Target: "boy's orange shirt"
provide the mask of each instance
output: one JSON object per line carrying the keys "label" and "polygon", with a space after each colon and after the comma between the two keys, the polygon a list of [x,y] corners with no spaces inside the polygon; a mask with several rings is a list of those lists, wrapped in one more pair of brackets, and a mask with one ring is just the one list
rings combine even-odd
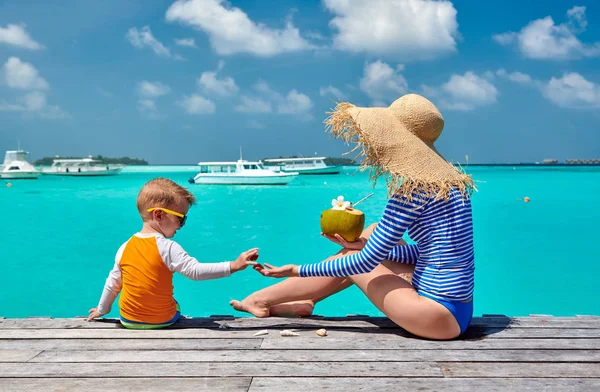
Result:
{"label": "boy's orange shirt", "polygon": [[163,323],[172,319],[176,313],[176,302],[173,295],[173,273],[165,264],[158,249],[156,237],[152,236],[146,238],[133,236],[126,245],[119,263],[122,276],[122,290],[119,302],[121,316],[128,320],[149,323]]}

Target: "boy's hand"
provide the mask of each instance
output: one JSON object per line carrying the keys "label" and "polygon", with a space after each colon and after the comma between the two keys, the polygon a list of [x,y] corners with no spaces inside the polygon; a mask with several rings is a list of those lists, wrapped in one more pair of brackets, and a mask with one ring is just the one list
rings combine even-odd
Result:
{"label": "boy's hand", "polygon": [[295,277],[299,276],[299,267],[295,265],[285,265],[281,267],[276,267],[269,264],[265,263],[266,268],[253,268],[258,272],[265,276],[277,278],[290,277]]}
{"label": "boy's hand", "polygon": [[344,247],[344,248],[354,250],[362,250],[366,243],[366,238],[359,237],[355,242],[349,242],[345,240],[342,236],[338,234],[334,234],[334,237],[321,232],[321,235],[333,242]]}
{"label": "boy's hand", "polygon": [[249,250],[241,253],[237,260],[231,263],[230,268],[232,273],[240,271],[246,269],[250,265],[257,265],[256,261],[259,257],[258,252],[258,248],[253,248]]}
{"label": "boy's hand", "polygon": [[103,314],[97,311],[97,308],[93,308],[89,310],[89,317],[85,320],[87,321],[91,321],[96,318],[99,317],[103,316]]}

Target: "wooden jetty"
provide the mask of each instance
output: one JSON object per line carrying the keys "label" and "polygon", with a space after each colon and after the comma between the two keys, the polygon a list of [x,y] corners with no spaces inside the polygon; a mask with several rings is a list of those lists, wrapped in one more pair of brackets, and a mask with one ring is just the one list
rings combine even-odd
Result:
{"label": "wooden jetty", "polygon": [[[600,391],[600,316],[562,317],[538,316],[512,318],[495,315],[474,318],[465,336],[453,341],[432,341],[415,338],[386,319],[363,316],[259,319],[218,316],[207,318],[184,318],[169,330],[135,331],[123,329],[114,318],[88,323],[81,318],[59,319],[46,318],[0,319],[0,391],[71,391],[76,390],[209,391],[378,391],[448,390],[457,391],[511,391],[534,390],[557,391]],[[284,329],[294,329],[300,336],[282,337],[279,332]],[[327,336],[321,337],[315,333],[318,328],[327,328]],[[255,332],[268,329],[267,335],[254,336]]]}

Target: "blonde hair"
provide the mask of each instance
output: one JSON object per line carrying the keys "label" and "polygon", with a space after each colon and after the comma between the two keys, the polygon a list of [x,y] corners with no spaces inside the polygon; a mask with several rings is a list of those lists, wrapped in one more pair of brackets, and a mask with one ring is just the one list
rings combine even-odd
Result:
{"label": "blonde hair", "polygon": [[160,207],[169,208],[181,202],[187,202],[189,206],[195,204],[196,200],[195,196],[186,189],[168,178],[156,178],[147,182],[142,188],[138,194],[136,205],[140,215],[144,218],[149,216],[147,209],[155,207]]}

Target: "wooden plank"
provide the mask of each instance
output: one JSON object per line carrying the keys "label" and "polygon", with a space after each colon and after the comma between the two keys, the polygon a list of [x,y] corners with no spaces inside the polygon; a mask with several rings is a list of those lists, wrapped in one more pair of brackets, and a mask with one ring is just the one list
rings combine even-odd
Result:
{"label": "wooden plank", "polygon": [[596,363],[488,363],[472,362],[474,363],[458,362],[439,362],[445,377],[486,377],[503,378],[507,377],[526,378],[600,378],[600,364]]}
{"label": "wooden plank", "polygon": [[261,339],[168,339],[164,340],[156,339],[46,339],[4,340],[0,339],[0,349],[11,350],[121,350],[125,349],[142,350],[170,349],[173,350],[205,350],[234,349],[256,349],[260,347]]}
{"label": "wooden plank", "polygon": [[39,350],[6,350],[0,349],[0,362],[25,362],[33,358],[42,352]]}
{"label": "wooden plank", "polygon": [[[300,318],[281,318],[273,317],[264,319],[248,318],[215,317],[213,318],[184,318],[176,324],[174,328],[218,328],[222,327],[239,328],[284,328],[288,327],[303,328],[312,328],[338,326],[342,324],[348,328],[398,328],[389,319],[380,317],[322,317]],[[583,328],[600,329],[600,316],[572,317],[520,317],[493,316],[489,317],[474,317],[470,326],[477,327],[500,328],[508,327],[535,328],[549,327],[556,328]],[[122,328],[117,319],[103,319],[93,322],[87,322],[82,318],[62,318],[58,319],[36,318],[0,320],[0,329],[29,328],[68,328],[107,329]]]}
{"label": "wooden plank", "polygon": [[600,350],[413,350],[316,350],[205,350],[201,351],[193,350],[129,350],[125,349],[110,351],[102,350],[44,351],[29,362],[55,363],[66,362],[105,362],[109,363],[124,362],[265,362],[370,362],[376,361],[383,362],[434,362],[438,361],[461,362],[600,362]]}
{"label": "wooden plank", "polygon": [[394,350],[411,348],[416,349],[453,349],[458,350],[481,349],[594,349],[600,349],[600,339],[488,339],[444,341],[434,341],[414,339],[385,339],[369,338],[368,333],[365,337],[352,340],[329,337],[322,339],[307,338],[301,337],[278,339],[264,339],[260,349],[291,349],[334,350],[349,349],[372,350]]}
{"label": "wooden plank", "polygon": [[247,392],[252,378],[247,377],[223,378],[203,378],[187,377],[185,378],[154,378],[150,380],[145,378],[49,378],[45,379],[25,378],[10,378],[0,380],[0,390],[5,391],[58,391],[65,392],[89,390],[94,391],[138,391],[159,392],[175,390],[179,392],[206,391]]}
{"label": "wooden plank", "polygon": [[272,378],[254,377],[248,392],[273,391],[300,392],[312,391],[331,390],[362,391],[366,392],[377,391],[417,391],[415,390],[464,392],[481,391],[491,392],[520,391],[558,391],[565,392],[596,391],[600,390],[600,379],[556,378],[551,379],[539,378],[495,379],[467,378],[456,379],[448,378],[348,378]]}
{"label": "wooden plank", "polygon": [[274,377],[382,377],[401,374],[407,377],[442,377],[440,366],[434,363],[416,362],[362,362],[358,363],[338,362],[297,362],[289,363],[267,362],[241,363],[185,363],[181,362],[171,363],[144,363],[142,367],[137,363],[0,363],[0,378],[81,377],[146,377],[150,378],[163,377],[248,377],[253,376]]}
{"label": "wooden plank", "polygon": [[487,339],[460,341],[433,341],[421,339],[379,339],[367,337],[352,340],[327,337],[318,339],[297,337],[274,339],[134,339],[46,339],[0,340],[0,349],[11,350],[127,350],[222,350],[249,349],[278,350],[282,349],[299,350],[307,349],[312,350],[398,350],[407,349],[430,350],[443,349],[454,350],[495,349],[559,349],[600,350],[600,339]]}
{"label": "wooden plank", "polygon": [[[107,339],[120,338],[136,339],[140,338],[169,339],[196,338],[217,338],[234,339],[238,338],[251,339],[270,339],[280,337],[280,332],[284,328],[268,329],[269,334],[258,337],[253,336],[259,329],[191,329],[184,329],[146,330],[108,329],[12,329],[2,330],[1,339],[52,339],[83,338],[96,339],[103,338]],[[600,329],[554,328],[519,328],[491,329],[470,329],[458,340],[510,338],[600,338]],[[329,337],[352,339],[358,339],[368,337],[382,339],[399,339],[414,338],[414,336],[400,329],[360,330],[343,328],[328,328]],[[322,339],[315,334],[317,329],[295,329],[301,336]]]}

